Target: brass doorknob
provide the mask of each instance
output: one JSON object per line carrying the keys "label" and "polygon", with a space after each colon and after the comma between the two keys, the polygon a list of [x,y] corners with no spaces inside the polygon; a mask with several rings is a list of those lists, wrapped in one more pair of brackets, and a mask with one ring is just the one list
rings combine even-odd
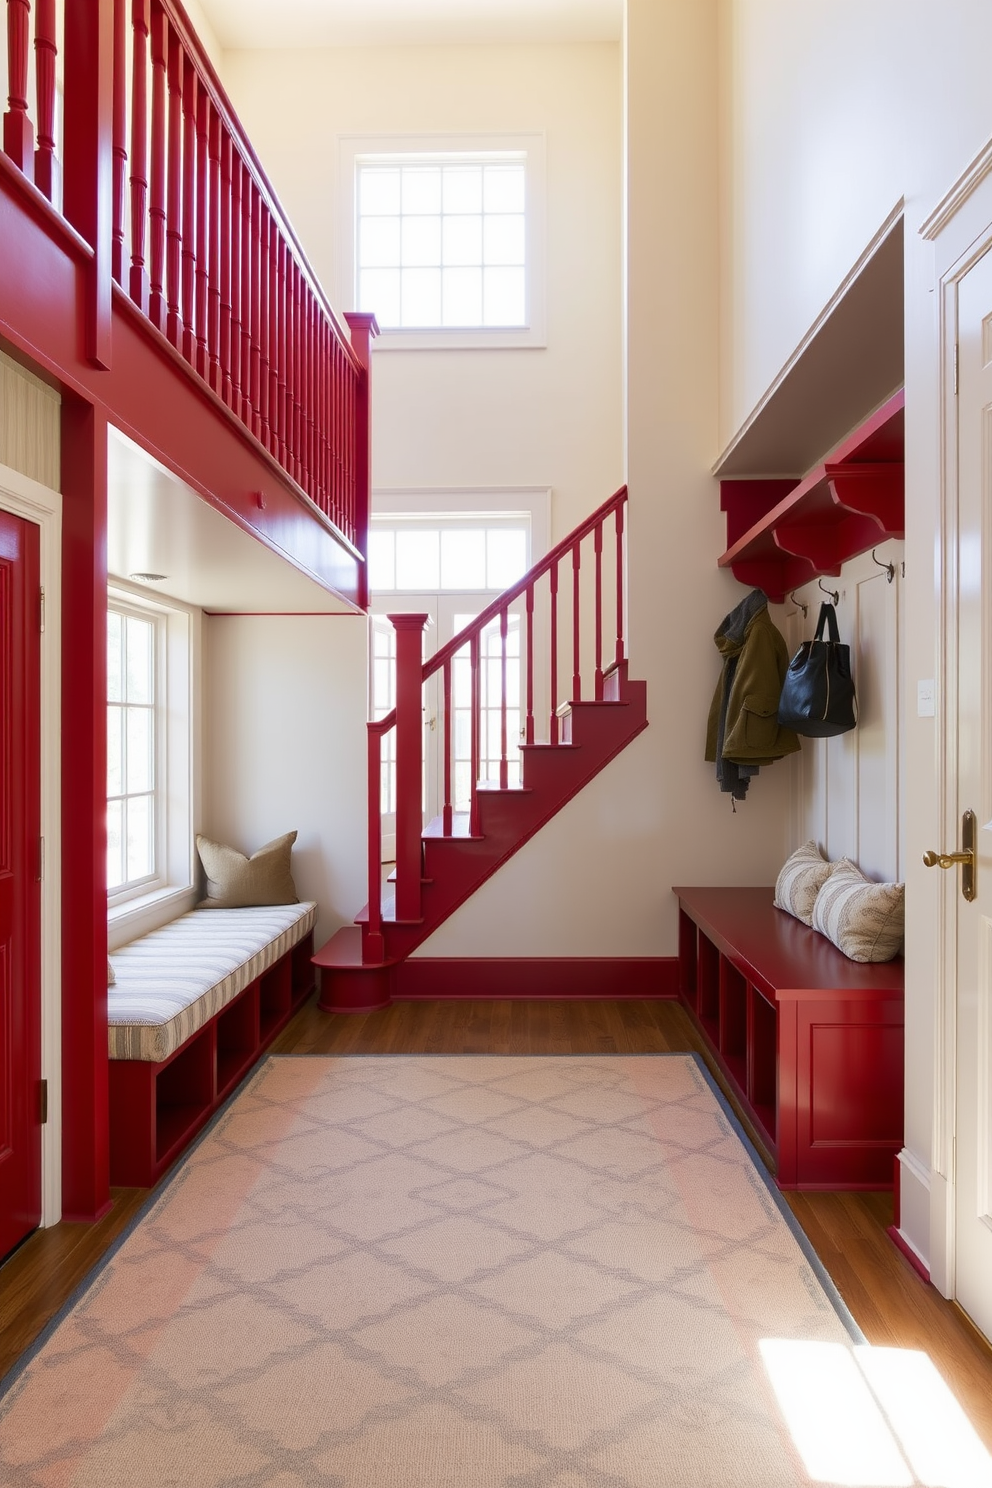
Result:
{"label": "brass doorknob", "polygon": [[946,854],[941,854],[933,850],[928,850],[923,855],[924,865],[928,867],[937,867],[947,870],[960,863],[972,863],[974,858],[973,852],[957,852]]}
{"label": "brass doorknob", "polygon": [[962,865],[961,890],[962,895],[969,903],[976,898],[977,856],[977,820],[973,811],[969,810],[962,814],[962,850],[943,854],[933,850],[926,851],[923,855],[924,866],[948,870],[958,865]]}

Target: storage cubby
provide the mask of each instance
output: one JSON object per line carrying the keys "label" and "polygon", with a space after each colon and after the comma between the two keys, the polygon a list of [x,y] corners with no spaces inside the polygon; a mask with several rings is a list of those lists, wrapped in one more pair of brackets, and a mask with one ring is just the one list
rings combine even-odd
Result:
{"label": "storage cubby", "polygon": [[750,1058],[747,1088],[747,1096],[756,1119],[773,1145],[777,1139],[777,1072],[778,1016],[776,1005],[764,997],[753,984],[749,989],[750,1029],[748,1039]]}
{"label": "storage cubby", "polygon": [[312,994],[316,987],[316,969],[313,964],[313,932],[311,931],[291,950],[291,989],[293,1006],[296,1007]]}
{"label": "storage cubby", "polygon": [[699,933],[697,955],[698,975],[696,1011],[700,1024],[711,1039],[717,1040],[719,1035],[720,983],[720,958],[716,947],[703,935]]}
{"label": "storage cubby", "polygon": [[697,1007],[697,928],[688,915],[680,912],[679,917],[679,985],[681,997],[694,1011]]}
{"label": "storage cubby", "polygon": [[758,1140],[768,1149],[780,1188],[864,1189],[892,1187],[893,1161],[902,1144],[903,1076],[903,963],[865,964],[850,961],[824,937],[774,906],[772,888],[676,888],[680,909],[680,994]]}
{"label": "storage cubby", "polygon": [[747,1091],[747,1002],[748,988],[746,979],[726,957],[719,957],[720,1002],[718,1036],[718,1047],[728,1070],[742,1091]]}
{"label": "storage cubby", "polygon": [[289,956],[285,956],[259,978],[259,1023],[261,1040],[264,1044],[290,1013],[292,1005],[292,976]]}
{"label": "storage cubby", "polygon": [[185,1141],[203,1123],[214,1102],[214,1026],[210,1023],[177,1052],[170,1062],[159,1069],[155,1082],[156,1156],[159,1161],[164,1160],[174,1147]]}
{"label": "storage cubby", "polygon": [[255,981],[227,1008],[217,1016],[217,1094],[224,1096],[254,1061],[259,1045],[259,982]]}

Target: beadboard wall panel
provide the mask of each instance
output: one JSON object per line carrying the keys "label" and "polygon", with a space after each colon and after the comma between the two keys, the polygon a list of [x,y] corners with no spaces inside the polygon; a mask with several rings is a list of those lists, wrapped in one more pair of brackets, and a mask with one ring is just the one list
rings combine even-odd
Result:
{"label": "beadboard wall panel", "polygon": [[[859,712],[857,729],[831,739],[806,739],[794,765],[792,816],[794,846],[813,837],[831,859],[849,856],[873,879],[902,882],[905,872],[900,826],[902,780],[900,722],[902,651],[902,543],[891,542],[878,549],[879,557],[896,565],[892,584],[868,553],[846,565],[838,579],[824,579],[824,586],[840,593],[837,616],[842,640],[851,646]],[[815,583],[796,592],[796,598],[809,606],[805,621],[800,608],[787,603],[784,629],[791,653],[814,631],[820,602],[826,597]]]}
{"label": "beadboard wall panel", "polygon": [[54,490],[60,490],[60,396],[54,391],[0,351],[0,462]]}

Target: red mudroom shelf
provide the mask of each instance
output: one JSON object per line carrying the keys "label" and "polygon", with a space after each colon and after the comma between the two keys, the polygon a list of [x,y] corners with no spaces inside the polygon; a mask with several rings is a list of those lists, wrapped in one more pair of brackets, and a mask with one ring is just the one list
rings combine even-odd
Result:
{"label": "red mudroom shelf", "polygon": [[727,517],[728,550],[718,559],[720,567],[729,568],[740,582],[763,589],[771,601],[782,602],[789,591],[821,575],[839,575],[841,564],[887,539],[904,536],[904,393],[901,389],[854,431],[825,462],[815,467],[804,479],[737,479],[721,481],[721,506]]}

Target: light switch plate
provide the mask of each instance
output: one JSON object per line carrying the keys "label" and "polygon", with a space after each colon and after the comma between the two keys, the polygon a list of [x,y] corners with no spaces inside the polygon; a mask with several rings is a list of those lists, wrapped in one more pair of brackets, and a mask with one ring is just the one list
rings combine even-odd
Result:
{"label": "light switch plate", "polygon": [[935,689],[934,678],[925,680],[918,680],[917,689],[917,712],[919,717],[935,717]]}

